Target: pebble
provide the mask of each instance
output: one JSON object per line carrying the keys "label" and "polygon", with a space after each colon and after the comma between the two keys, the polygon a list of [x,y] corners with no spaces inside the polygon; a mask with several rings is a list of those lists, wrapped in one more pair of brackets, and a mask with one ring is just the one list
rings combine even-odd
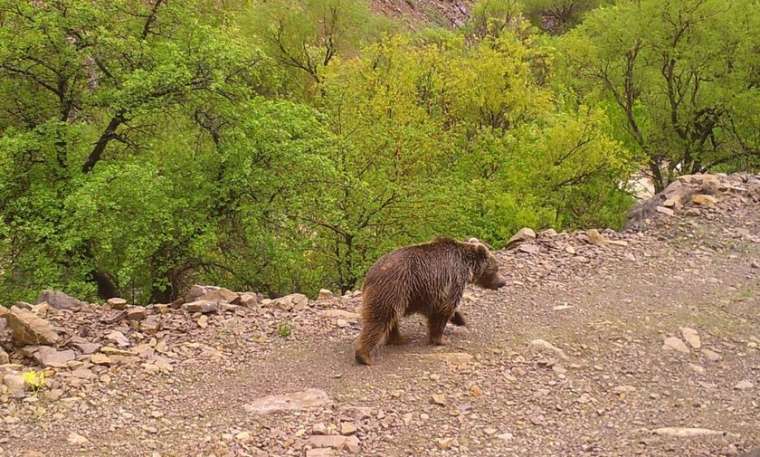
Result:
{"label": "pebble", "polygon": [[542,339],[535,339],[530,342],[530,346],[539,350],[546,350],[551,352],[557,355],[563,360],[569,360],[569,358],[563,350],[546,341]]}
{"label": "pebble", "polygon": [[655,429],[653,432],[658,435],[682,438],[690,438],[703,436],[722,435],[723,431],[719,431],[701,428],[670,427]]}
{"label": "pebble", "polygon": [[668,337],[664,340],[663,349],[675,351],[688,354],[690,350],[682,340],[676,337]]}
{"label": "pebble", "polygon": [[691,328],[683,327],[681,329],[682,335],[684,339],[692,348],[697,349],[701,349],[701,340],[699,335],[697,331]]}
{"label": "pebble", "polygon": [[689,364],[689,368],[696,373],[701,375],[705,374],[706,371],[705,368],[699,365],[693,364]]}
{"label": "pebble", "polygon": [[735,391],[736,390],[749,390],[754,388],[754,384],[751,381],[747,380],[743,380],[739,382],[734,386]]}
{"label": "pebble", "polygon": [[340,428],[340,433],[343,435],[352,435],[356,433],[357,432],[357,428],[355,424],[351,422],[342,422]]}
{"label": "pebble", "polygon": [[708,349],[702,349],[702,354],[711,362],[717,362],[721,360],[722,360],[722,356],[716,352],[712,350]]}
{"label": "pebble", "polygon": [[89,440],[85,437],[75,432],[70,432],[68,436],[67,441],[72,445],[81,445],[88,444]]}
{"label": "pebble", "polygon": [[433,403],[441,406],[446,405],[446,400],[444,395],[440,394],[433,394],[431,398],[432,402]]}

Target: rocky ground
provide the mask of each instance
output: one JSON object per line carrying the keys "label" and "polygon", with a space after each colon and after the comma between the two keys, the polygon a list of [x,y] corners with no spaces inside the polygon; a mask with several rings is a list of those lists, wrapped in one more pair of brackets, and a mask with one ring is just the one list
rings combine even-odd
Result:
{"label": "rocky ground", "polygon": [[446,27],[460,27],[465,24],[469,16],[473,1],[469,0],[373,0],[371,4],[373,9],[388,16],[405,22],[413,28],[423,27],[430,24]]}
{"label": "rocky ground", "polygon": [[338,298],[326,293],[313,302],[298,294],[273,301],[210,287],[194,287],[180,303],[137,308],[117,299],[101,305],[84,304],[59,293],[46,292],[37,305],[21,303],[0,315],[0,456],[369,456],[691,456],[760,456],[760,179],[746,176],[688,178],[632,211],[631,230],[624,233],[601,230],[567,233],[521,231],[507,250],[497,253],[509,285],[500,291],[467,290],[461,307],[469,328],[449,327],[446,347],[427,346],[423,320],[405,319],[401,332],[411,340],[405,346],[380,348],[372,367],[354,365],[352,344],[359,330],[357,293]]}

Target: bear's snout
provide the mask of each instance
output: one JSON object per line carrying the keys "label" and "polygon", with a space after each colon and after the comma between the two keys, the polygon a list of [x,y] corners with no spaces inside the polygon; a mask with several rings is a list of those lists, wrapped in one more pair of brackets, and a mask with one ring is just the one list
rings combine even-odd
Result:
{"label": "bear's snout", "polygon": [[482,278],[475,283],[482,288],[493,290],[497,290],[506,285],[506,281],[499,275],[497,274],[495,275],[491,275]]}

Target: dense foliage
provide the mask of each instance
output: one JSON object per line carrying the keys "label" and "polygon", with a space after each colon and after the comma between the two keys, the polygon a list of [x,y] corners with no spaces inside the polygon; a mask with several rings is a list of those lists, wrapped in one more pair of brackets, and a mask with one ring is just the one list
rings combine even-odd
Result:
{"label": "dense foliage", "polygon": [[274,294],[330,287],[346,290],[357,286],[370,263],[388,249],[441,234],[482,238],[500,247],[518,227],[619,226],[631,200],[624,183],[644,165],[662,187],[679,173],[757,168],[760,163],[760,43],[760,10],[754,0],[727,3],[715,0],[553,1],[484,0],[473,7],[470,23],[458,30],[431,28],[411,33],[372,13],[368,4],[355,0],[116,0],[108,3],[85,0],[0,0],[0,301],[32,299],[41,288],[54,287],[90,299],[120,295],[137,302],[170,301],[191,282],[199,281]]}

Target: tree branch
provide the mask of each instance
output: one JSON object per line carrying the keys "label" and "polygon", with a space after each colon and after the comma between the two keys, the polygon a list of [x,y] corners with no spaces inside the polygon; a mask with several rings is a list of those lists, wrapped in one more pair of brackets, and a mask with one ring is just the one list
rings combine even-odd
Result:
{"label": "tree branch", "polygon": [[155,21],[157,16],[158,10],[159,8],[165,0],[156,0],[152,7],[151,11],[145,22],[141,35],[141,39],[144,40],[146,39],[151,31],[151,27]]}
{"label": "tree branch", "polygon": [[116,131],[121,124],[125,122],[124,114],[120,111],[115,114],[97,141],[94,147],[82,168],[83,174],[88,174],[100,160],[102,155],[110,141],[116,138]]}

